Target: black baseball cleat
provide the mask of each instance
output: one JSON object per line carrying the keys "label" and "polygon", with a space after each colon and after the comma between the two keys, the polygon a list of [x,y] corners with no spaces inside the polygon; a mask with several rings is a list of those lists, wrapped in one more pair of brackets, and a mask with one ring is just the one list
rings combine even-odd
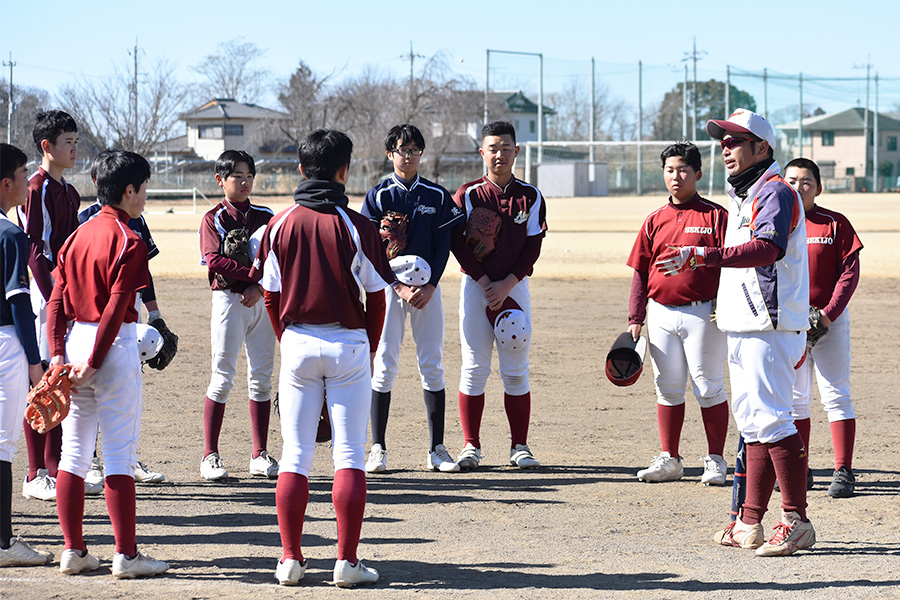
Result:
{"label": "black baseball cleat", "polygon": [[854,495],[855,487],[855,477],[852,471],[845,466],[841,466],[838,470],[834,471],[833,478],[828,490],[828,495],[834,498],[846,498]]}

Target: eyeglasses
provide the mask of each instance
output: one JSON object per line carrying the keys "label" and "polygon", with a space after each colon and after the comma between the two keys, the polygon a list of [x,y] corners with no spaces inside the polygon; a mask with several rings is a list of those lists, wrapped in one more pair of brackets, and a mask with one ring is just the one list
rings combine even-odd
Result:
{"label": "eyeglasses", "polygon": [[747,138],[729,137],[731,138],[724,139],[720,141],[720,145],[723,150],[727,148],[731,150],[738,147],[743,143],[749,141],[755,141],[751,138]]}
{"label": "eyeglasses", "polygon": [[393,154],[399,154],[407,158],[414,156],[421,156],[425,150],[417,148],[408,148],[404,149],[396,148],[389,151]]}

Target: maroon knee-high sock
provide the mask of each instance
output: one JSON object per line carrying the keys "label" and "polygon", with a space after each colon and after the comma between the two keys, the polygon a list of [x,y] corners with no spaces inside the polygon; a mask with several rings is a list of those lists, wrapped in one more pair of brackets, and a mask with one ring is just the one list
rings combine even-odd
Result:
{"label": "maroon knee-high sock", "polygon": [[278,523],[283,550],[282,560],[293,559],[303,562],[303,557],[301,548],[302,540],[302,533],[306,509],[308,504],[309,492],[308,478],[299,474],[286,472],[279,475],[276,487],[276,503]]}
{"label": "maroon knee-high sock", "polygon": [[28,458],[28,472],[27,477],[29,481],[35,477],[38,469],[46,468],[45,458],[46,434],[41,434],[33,429],[26,419],[23,418],[23,437],[25,438]]}
{"label": "maroon knee-high sock", "polygon": [[527,444],[527,438],[529,427],[531,397],[529,391],[525,394],[516,396],[504,393],[504,405],[510,429],[511,437],[511,448],[515,448],[516,445],[523,445]]}
{"label": "maroon knee-high sock", "polygon": [[769,500],[773,491],[776,477],[776,473],[766,445],[758,442],[745,443],[746,455],[746,495],[741,514],[741,521],[747,524],[755,524],[760,523],[767,509]]}
{"label": "maroon knee-high sock", "polygon": [[105,494],[107,509],[112,523],[117,553],[133,556],[137,555],[136,542],[136,504],[135,481],[133,476],[121,475],[110,475],[105,478]]}
{"label": "maroon knee-high sock", "polygon": [[205,444],[204,457],[208,456],[209,454],[218,452],[218,443],[226,406],[225,404],[216,402],[207,397],[204,404],[204,440]]}
{"label": "maroon knee-high sock", "polygon": [[51,477],[57,477],[59,467],[59,463],[61,459],[62,441],[62,427],[57,427],[46,433],[45,464],[47,465],[48,473]]}
{"label": "maroon knee-high sock", "polygon": [[336,514],[338,533],[338,559],[354,563],[358,561],[357,552],[366,501],[366,487],[365,472],[357,469],[340,469],[335,472],[332,495]]}
{"label": "maroon knee-high sock", "polygon": [[253,444],[252,458],[258,457],[262,451],[267,450],[267,440],[271,409],[271,401],[260,402],[256,402],[251,399],[249,402],[249,407]]}
{"label": "maroon knee-high sock", "polygon": [[806,521],[808,453],[799,433],[773,443],[765,444],[777,475],[782,497],[782,509],[786,512],[797,512],[803,521]]}
{"label": "maroon knee-high sock", "polygon": [[811,432],[811,421],[810,417],[805,419],[795,419],[795,425],[803,443],[805,448],[808,450],[809,448]]}
{"label": "maroon knee-high sock", "polygon": [[56,484],[57,498],[57,508],[60,525],[64,536],[66,549],[85,551],[86,547],[83,537],[84,491],[84,483],[83,479],[65,471],[59,471]]}
{"label": "maroon knee-high sock", "polygon": [[462,429],[464,437],[464,441],[471,444],[477,448],[481,448],[480,439],[480,428],[485,402],[485,398],[484,393],[474,396],[470,396],[460,392],[459,395],[459,409]]}
{"label": "maroon knee-high sock", "polygon": [[665,406],[657,403],[657,419],[662,451],[667,452],[672,456],[677,458],[679,455],[679,443],[685,415],[685,403],[675,406]]}
{"label": "maroon knee-high sock", "polygon": [[723,402],[714,406],[701,408],[701,413],[707,440],[708,448],[708,454],[723,456],[729,423],[729,410],[727,402]]}
{"label": "maroon knee-high sock", "polygon": [[835,461],[835,471],[844,465],[847,469],[852,469],[852,462],[855,440],[856,418],[837,421],[835,421],[830,424]]}

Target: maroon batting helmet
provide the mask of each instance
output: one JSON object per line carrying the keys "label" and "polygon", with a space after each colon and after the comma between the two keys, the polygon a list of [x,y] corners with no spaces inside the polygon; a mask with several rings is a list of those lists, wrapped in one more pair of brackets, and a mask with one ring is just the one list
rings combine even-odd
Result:
{"label": "maroon batting helmet", "polygon": [[628,386],[636,382],[642,371],[644,358],[646,350],[646,339],[640,336],[636,343],[630,332],[624,332],[617,337],[607,356],[605,371],[609,381],[618,386]]}

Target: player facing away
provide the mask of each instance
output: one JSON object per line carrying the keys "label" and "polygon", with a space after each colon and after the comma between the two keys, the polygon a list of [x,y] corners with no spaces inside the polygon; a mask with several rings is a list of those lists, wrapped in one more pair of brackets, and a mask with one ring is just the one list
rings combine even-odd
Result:
{"label": "player facing away", "polygon": [[345,191],[352,151],[352,141],[340,131],[319,129],[307,135],[299,145],[300,170],[304,178],[295,191],[295,205],[274,217],[266,230],[251,274],[262,276],[266,308],[282,345],[279,390],[283,453],[276,491],[276,506],[283,553],[274,574],[280,585],[297,585],[309,565],[301,550],[303,524],[309,497],[308,477],[313,461],[319,417],[325,403],[332,427],[332,454],[335,471],[332,494],[337,523],[337,559],[333,571],[333,583],[344,588],[377,581],[379,572],[364,565],[357,555],[366,500],[365,454],[366,432],[371,401],[372,349],[377,345],[384,319],[384,289],[395,279],[376,228],[367,218],[350,209]]}
{"label": "player facing away", "polygon": [[[815,532],[806,515],[807,452],[791,413],[795,367],[804,356],[808,323],[809,282],[805,222],[802,203],[796,191],[781,178],[779,164],[774,160],[775,134],[770,124],[761,115],[739,108],[726,120],[709,120],[706,132],[720,142],[728,176],[730,201],[725,247],[677,246],[655,264],[669,275],[699,268],[722,267],[717,298],[716,324],[727,334],[727,348],[732,394],[732,411],[746,446],[746,498],[736,520],[715,535],[715,541],[723,545],[755,549],[758,556],[788,555],[815,544]],[[777,476],[782,488],[782,515],[773,535],[765,543],[762,522]]]}
{"label": "player facing away", "polygon": [[[137,292],[148,284],[147,247],[127,225],[128,219],[138,217],[143,211],[151,168],[144,158],[132,152],[116,151],[108,153],[97,169],[98,196],[104,206],[99,215],[74,232],[60,250],[54,275],[55,285],[48,306],[48,329],[53,365],[70,364],[70,378],[73,389],[70,413],[63,423],[63,449],[58,479],[57,510],[66,545],[60,561],[60,572],[70,575],[99,568],[101,562],[89,553],[83,536],[84,478],[90,468],[98,424],[101,431],[105,469],[105,497],[117,548],[112,567],[113,577],[122,579],[159,574],[167,570],[169,565],[138,552],[136,544],[136,504],[134,475],[142,409],[142,382],[141,363],[137,345],[135,299]],[[68,332],[66,322],[74,322]]]}
{"label": "player facing away", "polygon": [[[386,243],[386,252],[398,279],[387,293],[385,320],[375,357],[372,384],[371,430],[373,443],[366,465],[366,472],[383,472],[386,468],[387,456],[386,431],[392,390],[399,368],[399,357],[408,315],[416,348],[430,438],[426,464],[427,469],[449,472],[460,471],[444,445],[445,389],[443,366],[444,316],[439,282],[449,257],[451,228],[463,219],[462,211],[454,204],[448,190],[418,175],[419,161],[425,149],[425,140],[419,129],[409,123],[392,127],[385,139],[385,151],[394,168],[391,177],[368,191],[360,213],[378,225],[386,214],[395,213],[406,222],[405,247],[399,250]],[[425,272],[424,266],[428,267],[429,277],[421,283],[415,275]]]}
{"label": "player facing away", "polygon": [[793,414],[796,425],[808,449],[810,434],[810,407],[814,372],[817,380],[820,398],[830,424],[834,456],[835,470],[827,493],[832,497],[841,498],[853,496],[855,488],[855,477],[851,468],[855,440],[856,420],[850,393],[850,317],[847,305],[858,284],[860,273],[859,253],[863,246],[850,222],[844,215],[817,205],[815,200],[822,190],[819,167],[812,160],[798,157],[787,164],[784,178],[799,191],[804,206],[810,279],[810,305],[821,311],[821,319],[829,332],[807,351],[807,358],[797,370],[793,396]]}
{"label": "player facing away", "polygon": [[229,476],[219,452],[218,444],[227,401],[233,388],[238,356],[244,344],[248,366],[249,406],[253,445],[249,466],[250,475],[274,478],[278,477],[278,462],[266,451],[271,408],[272,382],[276,338],[266,314],[259,285],[259,274],[251,277],[249,254],[245,251],[233,255],[226,249],[234,235],[247,240],[257,229],[266,225],[274,213],[269,208],[252,204],[249,198],[252,191],[256,170],[253,156],[242,150],[225,150],[216,161],[216,180],[224,193],[224,200],[204,215],[200,228],[201,263],[207,266],[209,282],[212,290],[211,332],[212,375],[206,394],[204,408],[204,455],[200,467],[202,477],[208,480],[219,480]]}
{"label": "player facing away", "polygon": [[[148,286],[140,290],[135,306],[140,323],[141,304],[146,307],[148,314],[148,321],[152,322],[161,317],[151,273]],[[96,495],[102,493],[104,485],[103,470],[95,448],[91,468],[85,478],[85,494],[90,495]],[[154,241],[143,215],[129,220],[128,225],[142,240],[147,245],[148,253],[148,261],[159,254],[159,250]],[[140,483],[159,483],[165,481],[165,475],[151,470],[141,461],[137,461],[135,471],[135,480]],[[82,225],[102,211],[102,203],[98,200],[79,212],[77,218]],[[96,186],[96,173],[100,163],[104,160],[107,153],[116,151],[112,149],[102,151],[95,159],[91,168],[91,176]]]}
{"label": "player facing away", "polygon": [[12,463],[23,421],[29,384],[36,385],[43,374],[29,295],[29,279],[27,270],[28,248],[27,236],[8,216],[18,206],[24,205],[28,194],[27,159],[25,153],[15,146],[0,143],[0,267],[2,271],[0,303],[0,566],[29,566],[46,564],[54,558],[52,553],[32,548],[26,541],[13,535],[12,522]]}
{"label": "player facing away", "polygon": [[[30,177],[28,198],[23,211],[19,209],[20,221],[29,239],[29,264],[33,277],[31,284],[31,301],[36,320],[37,334],[42,359],[49,362],[50,354],[47,338],[47,315],[46,304],[52,291],[53,283],[51,272],[56,267],[59,250],[67,238],[79,225],[77,215],[81,198],[76,189],[63,178],[64,171],[75,166],[78,138],[76,121],[64,111],[49,111],[38,113],[33,131],[33,140],[42,159],[40,168]],[[44,434],[38,433],[25,423],[24,428],[29,464],[28,474],[23,485],[23,497],[51,501],[56,498],[56,478],[61,448],[61,428],[56,428]]]}
{"label": "player facing away", "polygon": [[728,212],[724,208],[701,197],[695,188],[702,176],[700,151],[693,144],[682,142],[668,146],[661,154],[665,184],[670,194],[668,203],[650,214],[645,220],[634,244],[627,263],[634,271],[629,302],[628,330],[636,342],[646,318],[651,361],[657,395],[657,419],[662,452],[654,458],[649,467],[637,472],[638,479],[650,482],[676,481],[682,478],[684,471],[678,448],[685,417],[685,389],[689,376],[699,405],[707,440],[708,454],[702,458],[705,467],[700,482],[706,485],[725,485],[728,467],[723,455],[729,420],[729,413],[724,385],[725,337],[712,319],[719,280],[719,268],[710,268],[687,272],[681,277],[669,278],[652,267],[661,254],[668,253],[668,245],[723,246]]}
{"label": "player facing away", "polygon": [[[453,201],[465,212],[467,221],[452,231],[451,248],[463,272],[460,296],[460,329],[462,360],[459,399],[460,416],[465,445],[457,460],[462,470],[477,468],[482,458],[480,428],[485,402],[484,389],[490,372],[495,336],[494,323],[512,314],[517,315],[524,343],[497,343],[498,362],[504,389],[504,405],[511,432],[509,463],[520,468],[534,468],[539,466],[527,443],[531,403],[529,368],[531,305],[528,279],[540,254],[542,241],[547,229],[545,204],[539,189],[515,178],[512,170],[519,150],[512,124],[505,121],[492,121],[482,128],[482,144],[479,151],[487,168],[487,176],[459,187]],[[481,219],[494,221],[489,232],[474,233],[473,211],[478,209]],[[495,228],[499,216],[499,231]]]}

